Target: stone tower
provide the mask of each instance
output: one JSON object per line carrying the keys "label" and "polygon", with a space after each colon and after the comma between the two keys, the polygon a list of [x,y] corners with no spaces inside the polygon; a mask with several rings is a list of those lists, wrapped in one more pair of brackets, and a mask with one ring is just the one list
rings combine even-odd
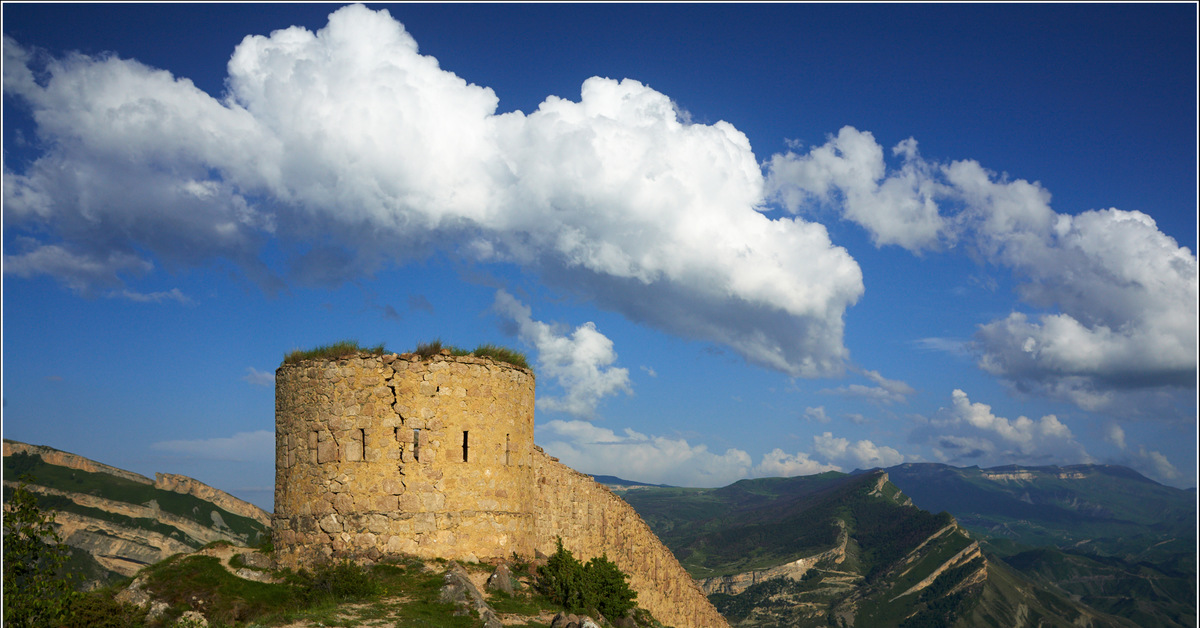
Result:
{"label": "stone tower", "polygon": [[273,524],[275,552],[281,565],[296,567],[317,560],[345,557],[375,560],[389,554],[480,560],[534,555],[534,495],[533,444],[535,377],[530,370],[485,358],[470,357],[361,354],[342,359],[312,359],[281,366],[276,373],[276,482]]}

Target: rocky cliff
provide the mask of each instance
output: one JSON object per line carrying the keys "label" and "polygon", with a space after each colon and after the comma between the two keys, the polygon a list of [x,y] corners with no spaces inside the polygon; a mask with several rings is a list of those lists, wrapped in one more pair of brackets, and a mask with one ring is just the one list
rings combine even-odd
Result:
{"label": "rocky cliff", "polygon": [[181,552],[189,552],[211,542],[224,540],[241,545],[254,545],[269,538],[269,515],[261,509],[193,479],[173,474],[158,474],[157,482],[137,474],[52,448],[5,440],[3,444],[5,487],[6,495],[17,483],[19,477],[30,477],[27,488],[36,494],[40,507],[54,513],[56,526],[65,544],[87,553],[107,571],[127,576],[135,574],[140,568]]}

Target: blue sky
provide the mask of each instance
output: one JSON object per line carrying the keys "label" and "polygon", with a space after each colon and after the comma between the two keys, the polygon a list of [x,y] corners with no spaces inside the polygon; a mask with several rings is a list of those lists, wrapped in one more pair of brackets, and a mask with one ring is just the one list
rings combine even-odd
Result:
{"label": "blue sky", "polygon": [[1174,486],[1196,486],[1197,350],[1196,9],[1194,5],[269,5],[64,5],[4,4],[3,429],[5,437],[64,449],[142,473],[181,472],[271,508],[274,370],[286,352],[349,337],[402,352],[433,338],[468,347],[491,341],[525,350],[538,372],[537,443],[582,471],[678,485],[718,486],[746,477],[803,474],[923,461],[961,465],[1118,463]]}

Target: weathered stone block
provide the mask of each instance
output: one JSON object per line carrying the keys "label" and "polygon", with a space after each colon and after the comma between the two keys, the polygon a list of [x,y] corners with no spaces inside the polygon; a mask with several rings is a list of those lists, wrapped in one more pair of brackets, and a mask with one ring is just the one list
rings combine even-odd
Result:
{"label": "weathered stone block", "polygon": [[320,464],[332,462],[338,459],[338,448],[336,443],[331,440],[325,440],[318,443],[316,449],[316,461]]}

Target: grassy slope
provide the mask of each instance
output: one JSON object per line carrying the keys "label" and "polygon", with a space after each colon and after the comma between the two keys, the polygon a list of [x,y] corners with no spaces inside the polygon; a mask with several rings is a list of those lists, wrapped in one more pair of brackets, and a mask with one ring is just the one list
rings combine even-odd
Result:
{"label": "grassy slope", "polygon": [[1196,574],[1177,573],[1148,563],[1132,564],[1117,558],[1094,556],[1046,548],[1024,552],[1004,559],[1007,564],[1039,582],[1067,596],[1076,596],[1087,605],[1102,611],[1127,618],[1142,626],[1182,627],[1196,625]]}
{"label": "grassy slope", "polygon": [[[270,531],[255,520],[229,512],[194,496],[158,489],[153,486],[103,473],[94,473],[46,463],[40,456],[22,453],[4,457],[4,475],[7,480],[30,476],[32,484],[143,506],[155,501],[162,511],[192,520],[203,526],[213,527],[212,513],[217,513],[229,528],[239,534],[246,535],[251,544],[266,539]],[[169,525],[149,519],[134,518],[78,505],[63,497],[39,495],[39,505],[44,508],[66,510],[112,522],[119,525],[145,529],[171,536],[192,545],[184,533]]]}
{"label": "grassy slope", "polygon": [[[347,564],[329,566],[310,572],[278,571],[281,583],[261,583],[238,578],[229,573],[217,559],[208,555],[176,556],[143,570],[139,577],[145,581],[144,588],[155,599],[168,602],[167,625],[189,609],[201,609],[212,626],[345,626],[382,625],[402,627],[476,628],[482,624],[477,614],[457,615],[455,605],[439,600],[448,563],[438,560],[427,562],[410,557],[362,568]],[[534,590],[526,564],[512,568],[517,587],[513,594],[481,591],[494,611],[503,616],[507,627],[548,628],[549,618],[562,609]],[[492,566],[465,563],[467,571],[491,573]]]}
{"label": "grassy slope", "polygon": [[[1115,625],[1128,625],[1121,620],[1093,612],[1003,566],[978,558],[947,569],[921,592],[901,595],[971,544],[973,539],[959,529],[936,538],[920,549],[910,563],[906,558],[932,534],[954,522],[947,512],[936,515],[904,504],[906,497],[894,484],[885,483],[880,494],[872,494],[878,478],[875,474],[848,475],[828,472],[819,476],[749,480],[716,490],[644,489],[624,495],[694,575],[704,577],[712,573],[732,573],[781,564],[802,555],[811,555],[832,546],[837,536],[837,520],[844,522],[849,539],[843,563],[819,565],[800,582],[778,579],[755,584],[738,595],[718,594],[710,597],[725,616],[746,626],[826,626],[836,615],[862,626],[891,625],[917,626],[974,625],[1007,625],[1021,617],[1039,618],[1046,625],[1065,625],[1086,614]],[[981,569],[987,569],[988,580],[968,587],[964,583]]]}
{"label": "grassy slope", "polygon": [[839,529],[834,520],[844,492],[856,490],[859,481],[844,474],[830,473],[800,478],[744,480],[720,489],[643,488],[623,495],[694,577],[700,578],[739,573],[773,566],[828,549],[836,543]]}

